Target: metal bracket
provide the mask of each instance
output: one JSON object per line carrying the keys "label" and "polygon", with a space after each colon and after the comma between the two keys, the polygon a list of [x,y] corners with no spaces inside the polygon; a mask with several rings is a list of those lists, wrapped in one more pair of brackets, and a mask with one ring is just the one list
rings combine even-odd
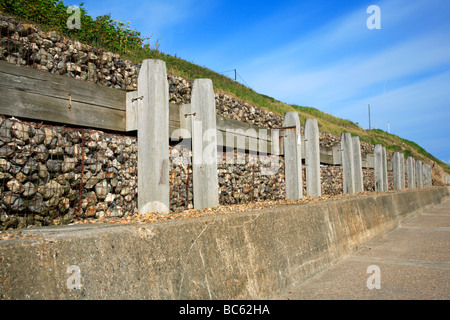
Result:
{"label": "metal bracket", "polygon": [[184,114],[184,115],[186,119],[188,116],[196,116],[196,115],[195,111],[194,113],[190,113]]}
{"label": "metal bracket", "polygon": [[133,98],[132,97],[131,102],[133,102],[137,100],[142,100],[144,96],[139,96],[141,97]]}
{"label": "metal bracket", "polygon": [[282,130],[291,129],[295,129],[298,127],[294,126],[286,126],[288,127],[273,128],[271,129],[274,130]]}
{"label": "metal bracket", "polygon": [[[294,130],[298,127],[294,126],[286,126],[288,127],[272,128],[272,130],[276,130],[283,131],[294,129]],[[279,136],[280,138],[285,137],[287,136],[285,135],[280,134]]]}

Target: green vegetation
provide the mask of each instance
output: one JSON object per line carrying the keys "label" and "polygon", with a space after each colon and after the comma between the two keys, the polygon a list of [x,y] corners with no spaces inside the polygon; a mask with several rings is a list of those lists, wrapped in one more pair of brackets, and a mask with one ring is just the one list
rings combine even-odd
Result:
{"label": "green vegetation", "polygon": [[314,108],[288,104],[278,101],[271,97],[259,93],[223,75],[217,73],[205,67],[199,66],[175,56],[168,55],[159,51],[158,40],[152,48],[150,42],[151,37],[144,37],[137,31],[130,28],[129,23],[113,20],[109,14],[93,18],[89,16],[84,8],[80,5],[81,21],[81,29],[68,29],[67,20],[72,15],[63,1],[55,0],[5,0],[0,3],[0,11],[5,12],[19,18],[39,24],[44,30],[55,30],[70,37],[91,45],[101,47],[121,54],[123,58],[136,62],[146,59],[160,59],[165,61],[169,72],[191,81],[197,78],[208,78],[212,80],[216,91],[230,94],[239,99],[282,115],[288,111],[297,111],[303,124],[306,118],[317,118],[320,130],[339,135],[345,131],[359,136],[361,140],[371,144],[381,144],[388,150],[394,152],[403,152],[405,156],[413,156],[421,160],[430,159],[442,166],[446,172],[450,174],[450,166],[437,159],[415,143],[379,129],[365,130],[358,125],[348,120],[338,118]]}
{"label": "green vegetation", "polygon": [[[0,4],[0,11],[6,12],[12,15],[38,24],[43,30],[54,30],[61,34],[67,35],[80,41],[95,46],[100,46],[122,54],[129,54],[133,52],[140,52],[144,53],[152,50],[149,43],[150,37],[142,37],[140,32],[130,28],[129,22],[125,23],[117,20],[112,20],[110,14],[100,16],[95,19],[89,16],[81,3],[80,8],[80,28],[69,29],[67,24],[69,17],[72,17],[75,12],[71,6],[65,5],[63,0],[3,0]],[[158,49],[158,43],[156,43],[154,48]]]}

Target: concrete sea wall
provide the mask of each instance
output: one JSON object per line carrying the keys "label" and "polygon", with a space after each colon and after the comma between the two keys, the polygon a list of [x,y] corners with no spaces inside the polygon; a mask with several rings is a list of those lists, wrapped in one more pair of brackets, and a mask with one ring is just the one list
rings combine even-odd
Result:
{"label": "concrete sea wall", "polygon": [[450,187],[434,187],[425,189],[355,197],[313,204],[287,205],[271,209],[162,223],[119,225],[82,225],[28,229],[26,237],[0,241],[0,299],[260,299],[269,298],[292,283],[302,280],[322,270],[368,241],[396,227],[405,219],[420,212],[428,206],[437,204],[450,195]]}

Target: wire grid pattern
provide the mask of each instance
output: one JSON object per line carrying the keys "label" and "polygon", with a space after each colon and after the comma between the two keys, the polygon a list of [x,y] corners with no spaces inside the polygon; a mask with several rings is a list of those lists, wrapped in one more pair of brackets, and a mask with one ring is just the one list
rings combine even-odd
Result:
{"label": "wire grid pattern", "polygon": [[170,168],[169,174],[170,194],[170,211],[177,213],[193,208],[193,186],[192,151],[182,144],[177,144],[169,146]]}
{"label": "wire grid pattern", "polygon": [[245,204],[258,201],[275,200],[281,200],[285,199],[284,158],[280,156],[257,155],[248,153],[238,152],[236,150],[229,152],[218,152],[218,159],[219,203],[222,205]]}
{"label": "wire grid pattern", "polygon": [[99,218],[115,216],[120,217],[137,213],[137,141],[135,137],[131,137],[91,130],[25,122],[0,116],[0,188],[1,192],[0,209],[2,228],[13,227],[26,227],[32,225],[46,225],[70,223],[75,218]]}

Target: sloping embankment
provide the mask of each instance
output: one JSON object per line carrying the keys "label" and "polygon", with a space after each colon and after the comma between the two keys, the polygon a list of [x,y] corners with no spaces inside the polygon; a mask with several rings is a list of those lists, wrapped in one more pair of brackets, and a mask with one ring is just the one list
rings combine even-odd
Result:
{"label": "sloping embankment", "polygon": [[[422,211],[425,207],[439,203],[446,197],[450,196],[450,187],[434,187],[424,189],[351,198],[314,204],[290,205],[242,214],[231,214],[170,222],[147,224],[111,225],[82,225],[25,230],[33,235],[28,238],[0,241],[0,299],[252,299],[269,298],[290,284],[315,274],[369,240],[394,228],[403,220]],[[73,289],[79,283],[81,288]]]}

